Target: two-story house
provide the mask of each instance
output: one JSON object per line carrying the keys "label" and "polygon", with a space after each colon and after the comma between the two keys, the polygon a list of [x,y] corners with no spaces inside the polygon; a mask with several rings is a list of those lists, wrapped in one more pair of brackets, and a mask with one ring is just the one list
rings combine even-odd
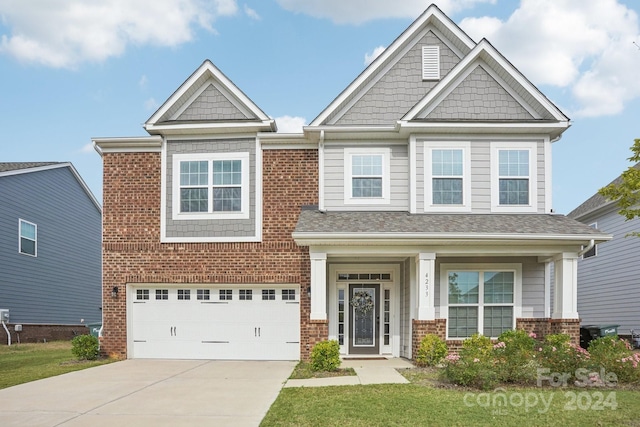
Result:
{"label": "two-story house", "polygon": [[338,339],[344,356],[373,355],[411,358],[425,333],[437,333],[454,347],[475,332],[494,337],[517,326],[540,334],[566,332],[578,339],[579,318],[576,306],[576,263],[584,247],[610,237],[565,216],[551,214],[551,146],[569,126],[569,119],[487,41],[475,42],[433,4],[299,134],[277,134],[275,123],[208,60],[203,63],[144,125],[150,137],[93,139],[104,163],[103,295],[104,299],[104,351],[129,357],[240,359],[305,359],[316,341]]}
{"label": "two-story house", "polygon": [[59,339],[70,339],[76,334],[88,333],[87,324],[101,322],[101,207],[72,164],[65,162],[0,162],[0,310],[9,314],[4,326],[0,326],[0,343],[31,342]]}
{"label": "two-story house", "polygon": [[[640,299],[640,266],[637,262],[640,252],[640,238],[628,234],[640,230],[640,219],[636,218],[629,221],[617,212],[621,209],[616,202],[605,199],[602,195],[596,193],[568,214],[568,216],[612,235],[613,239],[605,245],[594,246],[584,253],[578,263],[578,295],[577,304],[583,325],[618,325],[618,335],[629,336],[631,328],[640,331],[640,311],[637,304]],[[612,183],[620,183],[622,179],[620,175]],[[632,166],[640,170],[640,162]]]}

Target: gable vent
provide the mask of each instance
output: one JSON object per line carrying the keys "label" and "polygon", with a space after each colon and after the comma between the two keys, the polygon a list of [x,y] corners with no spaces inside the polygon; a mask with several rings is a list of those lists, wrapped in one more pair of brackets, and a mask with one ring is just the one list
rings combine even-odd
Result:
{"label": "gable vent", "polygon": [[422,46],[422,80],[440,80],[440,63],[439,46]]}

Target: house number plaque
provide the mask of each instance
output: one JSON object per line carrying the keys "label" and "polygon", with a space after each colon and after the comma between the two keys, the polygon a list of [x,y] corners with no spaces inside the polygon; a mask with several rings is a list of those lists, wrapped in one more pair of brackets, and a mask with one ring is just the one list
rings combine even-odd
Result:
{"label": "house number plaque", "polygon": [[425,287],[425,296],[428,297],[429,295],[429,275],[427,272],[425,275],[425,283],[424,281]]}

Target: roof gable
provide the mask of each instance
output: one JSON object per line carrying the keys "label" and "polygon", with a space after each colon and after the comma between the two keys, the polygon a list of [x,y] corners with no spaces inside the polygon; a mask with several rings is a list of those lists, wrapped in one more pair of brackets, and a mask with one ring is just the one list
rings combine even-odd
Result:
{"label": "roof gable", "polygon": [[[327,124],[337,124],[344,118],[343,122],[351,122],[359,117],[357,113],[359,108],[367,108],[368,98],[376,95],[376,85],[379,91],[386,87],[381,83],[387,74],[397,83],[399,79],[392,75],[415,66],[421,67],[421,55],[415,54],[420,48],[420,42],[434,43],[444,48],[444,53],[449,60],[444,62],[456,62],[467,54],[476,44],[436,6],[432,5],[380,55],[317,117],[311,122],[310,126],[317,126]],[[408,81],[409,87],[409,92],[422,91],[421,96],[433,87],[432,82],[426,82],[417,86],[415,82]],[[395,121],[411,106],[398,105],[392,108],[391,114],[396,113]],[[422,83],[422,73],[418,70],[414,70]],[[419,98],[414,95],[409,97],[415,103]],[[347,114],[355,107],[350,118]],[[413,65],[406,65],[408,58]],[[404,108],[401,114],[397,108]],[[387,122],[389,117],[383,117]]]}
{"label": "roof gable", "polygon": [[90,200],[101,213],[102,211],[100,204],[73,165],[68,162],[17,162],[15,163],[0,163],[0,178],[7,176],[24,175],[53,169],[64,168],[68,168],[71,173],[77,181],[80,186]]}
{"label": "roof gable", "polygon": [[[434,118],[441,118],[436,114],[428,117],[440,107],[441,111],[447,107],[445,100],[450,103],[463,89],[458,88],[466,85],[472,80],[485,79],[485,83],[479,85],[475,88],[482,96],[477,97],[476,102],[486,101],[495,102],[490,98],[499,93],[507,105],[499,107],[504,110],[510,104],[515,105],[514,102],[519,105],[519,110],[523,109],[528,112],[532,119],[568,122],[568,118],[507,60],[484,38],[475,47],[472,51],[419,102],[401,119],[407,121]],[[473,119],[487,120],[471,113],[462,109],[462,115],[470,115]],[[506,118],[521,120],[527,116],[521,111],[513,117]],[[447,117],[447,119],[463,119],[466,117]],[[499,119],[497,116],[490,119]],[[487,104],[483,103],[485,109]]]}
{"label": "roof gable", "polygon": [[195,133],[205,131],[211,131],[217,129],[227,131],[234,129],[245,131],[249,129],[257,131],[275,131],[275,122],[270,118],[209,60],[205,60],[201,66],[185,81],[145,123],[144,127],[150,134]]}

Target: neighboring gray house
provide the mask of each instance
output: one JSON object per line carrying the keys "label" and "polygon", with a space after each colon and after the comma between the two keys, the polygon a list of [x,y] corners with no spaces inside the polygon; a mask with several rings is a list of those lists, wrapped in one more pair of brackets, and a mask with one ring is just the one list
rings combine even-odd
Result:
{"label": "neighboring gray house", "polygon": [[[619,208],[616,202],[608,201],[598,192],[568,214],[568,216],[614,236],[607,244],[594,246],[578,262],[578,309],[583,325],[598,324],[619,324],[618,335],[630,335],[630,329],[640,329],[640,262],[640,238],[626,235],[633,231],[640,231],[640,220],[636,219],[628,221],[618,213]],[[618,182],[622,178],[618,177],[612,182]],[[640,162],[633,167],[640,168]]]}
{"label": "neighboring gray house", "polygon": [[[71,163],[51,162],[39,163],[0,163],[0,309],[9,309],[9,327],[14,343],[19,337],[22,342],[70,338],[76,333],[87,333],[84,323],[101,322],[101,207]],[[6,331],[0,326],[0,343],[7,343]],[[16,325],[21,325],[23,330],[16,334]]]}

